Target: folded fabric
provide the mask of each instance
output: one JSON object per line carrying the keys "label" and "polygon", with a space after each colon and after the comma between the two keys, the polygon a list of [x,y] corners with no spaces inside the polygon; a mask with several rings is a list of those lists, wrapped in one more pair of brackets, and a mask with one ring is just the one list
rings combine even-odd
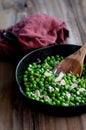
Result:
{"label": "folded fabric", "polygon": [[[46,14],[36,14],[25,18],[17,23],[11,27],[8,27],[10,28],[4,30],[0,30],[0,56],[9,57],[13,57],[21,54],[21,52],[27,51],[31,49],[34,49],[50,45],[50,44],[59,43],[64,43],[64,42],[69,36],[69,32],[66,26],[65,22],[55,17],[50,16]],[[4,31],[7,31],[12,33],[16,35],[18,39],[18,41],[17,43],[13,42],[11,43],[2,37],[2,35]],[[14,47],[13,43],[14,44],[18,44],[18,46]]]}

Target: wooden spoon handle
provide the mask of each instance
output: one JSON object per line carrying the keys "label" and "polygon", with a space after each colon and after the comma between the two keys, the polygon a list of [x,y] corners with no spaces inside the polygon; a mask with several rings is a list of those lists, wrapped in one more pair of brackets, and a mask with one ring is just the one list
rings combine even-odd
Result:
{"label": "wooden spoon handle", "polygon": [[80,50],[82,54],[82,55],[86,55],[86,42],[80,49]]}
{"label": "wooden spoon handle", "polygon": [[82,63],[84,60],[86,53],[86,42],[81,48],[74,53],[72,54],[74,55],[69,56],[69,57],[77,60]]}
{"label": "wooden spoon handle", "polygon": [[86,54],[86,43],[80,48],[79,52],[80,54],[80,58],[81,62],[83,62]]}

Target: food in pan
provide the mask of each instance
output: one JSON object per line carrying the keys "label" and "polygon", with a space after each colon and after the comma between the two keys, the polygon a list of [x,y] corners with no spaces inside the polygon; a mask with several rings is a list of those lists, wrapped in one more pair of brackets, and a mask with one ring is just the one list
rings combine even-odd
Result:
{"label": "food in pan", "polygon": [[83,66],[83,72],[81,77],[80,78],[78,74],[76,75],[72,75],[71,73],[65,74],[62,72],[61,72],[58,74],[53,74],[52,70],[54,66],[60,62],[64,58],[61,56],[58,55],[54,56],[47,56],[45,60],[42,62],[28,64],[28,66],[24,73],[23,78],[24,88],[24,92],[27,97],[44,103],[53,105],[62,106],[73,106],[82,104],[86,103],[86,62]]}

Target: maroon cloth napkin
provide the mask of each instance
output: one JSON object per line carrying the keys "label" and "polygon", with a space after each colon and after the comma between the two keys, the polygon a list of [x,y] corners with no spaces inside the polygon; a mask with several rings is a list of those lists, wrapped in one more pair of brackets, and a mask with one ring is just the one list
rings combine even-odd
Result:
{"label": "maroon cloth napkin", "polygon": [[[36,14],[25,18],[14,25],[5,30],[0,30],[0,56],[8,57],[12,57],[22,54],[20,53],[28,50],[33,49],[34,49],[46,46],[52,44],[57,43],[64,43],[64,42],[69,36],[69,32],[66,26],[65,22],[55,17],[50,16],[46,14]],[[18,39],[18,41],[17,43],[13,42],[11,43],[4,38],[3,39],[2,35],[4,31],[8,31],[16,35]],[[18,46],[14,47],[15,45],[12,44],[18,44]]]}

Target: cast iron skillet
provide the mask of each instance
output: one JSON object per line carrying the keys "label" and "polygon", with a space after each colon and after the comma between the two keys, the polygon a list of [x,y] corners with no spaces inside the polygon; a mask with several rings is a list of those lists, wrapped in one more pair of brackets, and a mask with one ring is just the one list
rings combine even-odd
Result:
{"label": "cast iron skillet", "polygon": [[[20,91],[24,98],[24,101],[28,103],[30,107],[37,109],[37,110],[50,115],[63,116],[72,116],[79,115],[86,112],[86,104],[74,106],[57,106],[45,104],[40,102],[26,97],[24,93],[24,89],[23,80],[22,81],[23,77],[23,74],[25,70],[26,69],[28,64],[34,62],[38,62],[38,58],[39,59],[42,61],[48,56],[56,55],[57,54],[61,55],[65,57],[74,52],[81,47],[77,45],[62,44],[58,45],[60,44],[55,44],[50,46],[49,46],[39,49],[33,51],[24,56],[19,62],[16,69],[16,80]],[[86,63],[86,59],[85,57],[85,61]]]}

